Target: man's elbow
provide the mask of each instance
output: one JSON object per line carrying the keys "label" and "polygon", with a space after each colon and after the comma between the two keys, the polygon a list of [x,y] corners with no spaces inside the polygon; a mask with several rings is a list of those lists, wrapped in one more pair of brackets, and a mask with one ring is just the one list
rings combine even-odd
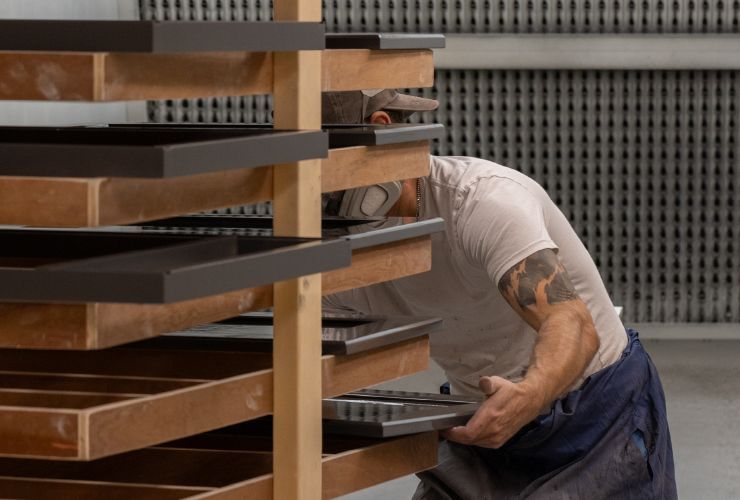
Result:
{"label": "man's elbow", "polygon": [[590,362],[598,352],[600,347],[600,340],[592,319],[589,314],[588,320],[584,322],[583,331],[584,342],[583,342],[585,353],[589,361]]}
{"label": "man's elbow", "polygon": [[586,363],[590,363],[600,348],[600,340],[592,317],[588,309],[584,303],[579,300],[575,304],[569,311],[571,318],[572,324],[579,325],[581,351]]}

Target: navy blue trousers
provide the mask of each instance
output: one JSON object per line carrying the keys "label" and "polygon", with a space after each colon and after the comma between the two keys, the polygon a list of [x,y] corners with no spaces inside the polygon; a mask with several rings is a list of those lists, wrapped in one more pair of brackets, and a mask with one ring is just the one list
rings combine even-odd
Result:
{"label": "navy blue trousers", "polygon": [[628,330],[629,342],[620,359],[612,365],[590,376],[581,386],[553,404],[550,412],[537,418],[499,449],[488,449],[443,442],[440,446],[440,463],[437,468],[420,474],[422,483],[414,499],[469,499],[473,500],[526,498],[531,499],[677,499],[671,441],[666,414],[665,398],[658,374],[649,356],[643,348],[635,331]]}

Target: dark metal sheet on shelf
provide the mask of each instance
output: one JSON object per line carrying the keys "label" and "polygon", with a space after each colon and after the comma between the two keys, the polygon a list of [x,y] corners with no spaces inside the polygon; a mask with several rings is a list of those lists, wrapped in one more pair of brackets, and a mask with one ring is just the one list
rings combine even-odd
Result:
{"label": "dark metal sheet on shelf", "polygon": [[325,158],[328,154],[328,141],[325,133],[318,131],[276,131],[271,128],[182,128],[178,129],[133,126],[129,127],[0,127],[0,175],[64,177],[119,177],[164,178],[285,163],[316,158]]}
{"label": "dark metal sheet on shelf", "polygon": [[[459,425],[465,425],[480,406],[482,400],[469,397],[422,393],[365,389],[322,401],[324,435],[347,436],[376,439],[389,438],[405,435],[445,429]],[[272,423],[271,416],[258,419],[213,431],[214,435],[237,436],[271,435]]]}
{"label": "dark metal sheet on shelf", "polygon": [[[322,354],[350,355],[400,342],[432,333],[441,327],[442,322],[439,318],[384,317],[378,316],[325,314],[322,320]],[[126,348],[167,349],[193,349],[203,351],[227,351],[272,352],[273,328],[273,314],[251,313],[216,323],[203,325],[181,332],[169,333],[159,337],[127,345]]]}
{"label": "dark metal sheet on shelf", "polygon": [[441,48],[445,48],[445,37],[441,34],[420,34],[398,33],[326,33],[326,49],[361,49],[382,50],[403,49],[407,50]]}
{"label": "dark metal sheet on shelf", "polygon": [[337,148],[359,146],[378,146],[425,140],[429,141],[442,138],[445,130],[444,126],[440,124],[399,124],[385,125],[338,125],[330,124],[324,125],[324,129],[329,133],[329,148]]}
{"label": "dark metal sheet on shelf", "polygon": [[325,46],[324,27],[322,23],[288,22],[154,21],[101,20],[0,20],[0,50],[11,51],[45,51],[170,53],[189,52],[322,50]]}
{"label": "dark metal sheet on shelf", "polygon": [[25,230],[0,230],[0,300],[14,302],[91,302],[168,303],[219,294],[291,278],[349,266],[351,261],[351,249],[348,241],[342,238],[327,240],[235,236],[201,237],[178,234],[133,234],[122,232]]}
{"label": "dark metal sheet on shelf", "polygon": [[[444,230],[445,224],[442,218],[423,220],[395,217],[351,218],[327,217],[322,220],[322,237],[327,238],[347,238],[353,250],[385,244],[433,234]],[[165,219],[151,222],[141,226],[132,226],[132,231],[153,232],[194,235],[229,235],[272,236],[272,216],[230,215],[217,215],[205,214]]]}
{"label": "dark metal sheet on shelf", "polygon": [[[420,124],[397,123],[388,125],[354,124],[323,124],[322,128],[329,134],[329,148],[339,148],[359,146],[379,146],[425,140],[429,141],[443,138],[445,129],[443,124]],[[219,124],[165,124],[143,123],[141,124],[110,124],[107,128],[137,128],[157,130],[246,130],[261,129],[270,126],[261,124],[241,124],[237,125]]]}
{"label": "dark metal sheet on shelf", "polygon": [[325,433],[380,438],[385,438],[434,430],[440,430],[459,425],[465,425],[470,418],[480,406],[480,401],[472,398],[444,395],[373,390],[364,390],[323,401],[323,424]]}

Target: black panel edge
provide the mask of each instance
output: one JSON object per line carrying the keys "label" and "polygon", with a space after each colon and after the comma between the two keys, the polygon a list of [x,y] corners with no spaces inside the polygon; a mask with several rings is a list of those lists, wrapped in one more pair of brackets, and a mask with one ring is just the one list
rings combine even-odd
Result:
{"label": "black panel edge", "polygon": [[327,33],[326,38],[326,49],[359,49],[382,50],[418,50],[438,48],[444,48],[446,43],[444,35],[440,34],[419,34],[397,33]]}

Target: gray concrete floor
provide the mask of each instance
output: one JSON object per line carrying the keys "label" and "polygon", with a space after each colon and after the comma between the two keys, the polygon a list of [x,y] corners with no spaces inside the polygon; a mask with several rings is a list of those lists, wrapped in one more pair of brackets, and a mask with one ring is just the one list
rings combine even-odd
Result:
{"label": "gray concrete floor", "polygon": [[[651,338],[643,342],[659,370],[665,389],[676,463],[676,473],[680,499],[723,500],[740,498],[740,340],[656,340]],[[408,476],[342,498],[342,500],[407,499],[411,497],[417,482],[414,476]],[[406,390],[433,391],[445,376],[434,366],[430,371],[384,385]]]}

